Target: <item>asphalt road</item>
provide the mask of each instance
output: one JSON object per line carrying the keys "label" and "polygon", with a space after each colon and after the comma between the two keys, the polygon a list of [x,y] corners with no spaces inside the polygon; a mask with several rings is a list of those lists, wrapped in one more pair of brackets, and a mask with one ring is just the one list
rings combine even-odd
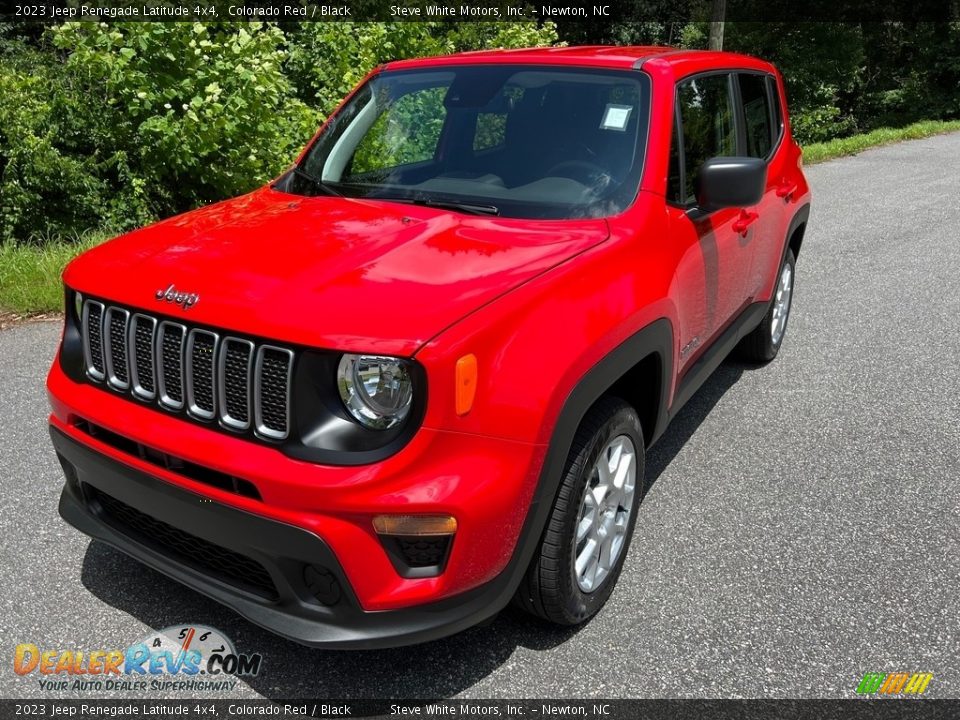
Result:
{"label": "asphalt road", "polygon": [[26,325],[0,332],[0,449],[0,538],[0,697],[43,696],[35,677],[17,677],[12,670],[13,646],[24,641],[55,648],[122,648],[150,630],[181,623],[204,623],[224,630],[242,651],[263,653],[263,673],[223,696],[254,697],[850,697],[864,671],[922,671],[934,673],[927,695],[960,697],[960,322],[960,216],[955,169],[960,166],[960,133],[883,148],[808,169],[816,201],[799,264],[794,310],[779,360],[760,369],[727,362],[683,411],[647,460],[655,484],[641,508],[637,531],[619,587],[599,617],[578,631],[553,630],[510,610],[490,625],[414,649],[346,654],[311,650],[270,635],[230,611],[68,528],[55,512],[62,477],[46,435],[43,379],[60,331],[54,323]]}

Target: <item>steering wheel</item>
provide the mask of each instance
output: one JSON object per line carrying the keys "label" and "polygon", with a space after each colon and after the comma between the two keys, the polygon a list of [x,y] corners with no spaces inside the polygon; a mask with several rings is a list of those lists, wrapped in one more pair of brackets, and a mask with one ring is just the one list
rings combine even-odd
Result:
{"label": "steering wheel", "polygon": [[613,179],[609,172],[598,165],[585,160],[567,160],[556,164],[546,171],[546,176],[565,177],[573,179],[585,185],[595,192],[601,191],[611,184]]}

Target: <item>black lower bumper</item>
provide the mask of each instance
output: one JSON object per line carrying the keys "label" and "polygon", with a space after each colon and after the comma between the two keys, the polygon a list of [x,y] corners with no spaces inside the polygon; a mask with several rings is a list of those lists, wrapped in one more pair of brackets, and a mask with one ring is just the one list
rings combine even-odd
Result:
{"label": "black lower bumper", "polygon": [[58,509],[65,520],[89,536],[108,543],[145,564],[231,608],[254,623],[305,645],[333,648],[371,648],[400,646],[440,638],[473,626],[498,612],[512,597],[512,573],[506,572],[486,585],[439,602],[394,611],[368,612],[361,609],[344,573],[329,547],[315,533],[220,504],[110,459],[51,426],[51,437],[67,478]]}

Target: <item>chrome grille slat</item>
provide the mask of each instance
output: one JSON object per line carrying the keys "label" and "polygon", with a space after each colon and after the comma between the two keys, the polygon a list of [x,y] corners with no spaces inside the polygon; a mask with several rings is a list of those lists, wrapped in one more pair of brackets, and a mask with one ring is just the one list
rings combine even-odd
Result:
{"label": "chrome grille slat", "polygon": [[289,432],[290,386],[293,353],[287,349],[264,344],[258,349],[254,373],[255,429],[258,435],[271,439],[280,440],[286,438]]}
{"label": "chrome grille slat", "polygon": [[103,330],[106,334],[105,342],[103,347],[106,375],[109,385],[119,390],[125,390],[129,388],[129,373],[127,353],[127,325],[129,321],[129,312],[123,309],[111,306],[106,311],[103,322]]}
{"label": "chrome grille slat", "polygon": [[251,373],[254,357],[254,346],[252,342],[232,337],[228,337],[223,340],[219,354],[218,377],[218,390],[219,416],[222,423],[230,429],[245,430],[250,427],[250,389]]}
{"label": "chrome grille slat", "polygon": [[155,349],[156,362],[160,370],[158,374],[158,389],[161,405],[172,410],[178,410],[183,408],[183,346],[186,333],[186,326],[165,321],[160,323],[158,331],[158,338]]}
{"label": "chrome grille slat", "polygon": [[131,382],[133,393],[142,399],[151,400],[156,397],[156,380],[154,354],[154,339],[157,323],[156,319],[136,312],[131,318],[128,342],[129,347]]}
{"label": "chrome grille slat", "polygon": [[103,357],[102,334],[104,305],[99,302],[87,299],[83,304],[82,321],[83,349],[87,374],[94,380],[100,381],[105,378],[105,369]]}
{"label": "chrome grille slat", "polygon": [[192,329],[188,335],[186,353],[186,384],[188,413],[201,419],[210,420],[215,416],[215,386],[216,380],[215,361],[218,338],[216,334],[204,330]]}
{"label": "chrome grille slat", "polygon": [[291,426],[291,389],[294,353],[291,349],[232,336],[221,337],[216,331],[186,325],[91,299],[84,299],[81,320],[82,345],[87,377],[94,382],[108,385],[115,391],[175,413],[185,413],[195,420],[217,423],[225,429],[271,442],[287,439]]}

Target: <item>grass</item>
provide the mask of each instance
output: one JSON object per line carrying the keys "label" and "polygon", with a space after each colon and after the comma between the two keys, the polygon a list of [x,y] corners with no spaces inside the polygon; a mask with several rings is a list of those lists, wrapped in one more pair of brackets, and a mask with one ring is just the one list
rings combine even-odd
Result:
{"label": "grass", "polygon": [[921,121],[902,128],[880,128],[866,133],[815,144],[805,145],[803,149],[803,159],[805,166],[839,157],[856,154],[866,149],[912,139],[918,139],[948,132],[960,130],[960,120],[953,121]]}
{"label": "grass", "polygon": [[[112,234],[105,231],[93,231],[74,240],[54,239],[44,240],[32,245],[0,244],[0,316],[11,315],[21,317],[61,312],[62,307],[62,291],[60,277],[64,266],[77,254],[109,238]],[[923,121],[901,128],[883,128],[859,135],[804,146],[804,163],[808,165],[839,157],[855,154],[869,148],[911,139],[917,139],[947,132],[960,130],[960,121]]]}
{"label": "grass", "polygon": [[43,240],[34,245],[18,245],[11,242],[0,244],[0,313],[24,316],[58,312],[62,310],[63,296],[60,277],[64,267],[74,256],[108,239],[111,235],[105,231],[89,232],[73,240],[53,239]]}

